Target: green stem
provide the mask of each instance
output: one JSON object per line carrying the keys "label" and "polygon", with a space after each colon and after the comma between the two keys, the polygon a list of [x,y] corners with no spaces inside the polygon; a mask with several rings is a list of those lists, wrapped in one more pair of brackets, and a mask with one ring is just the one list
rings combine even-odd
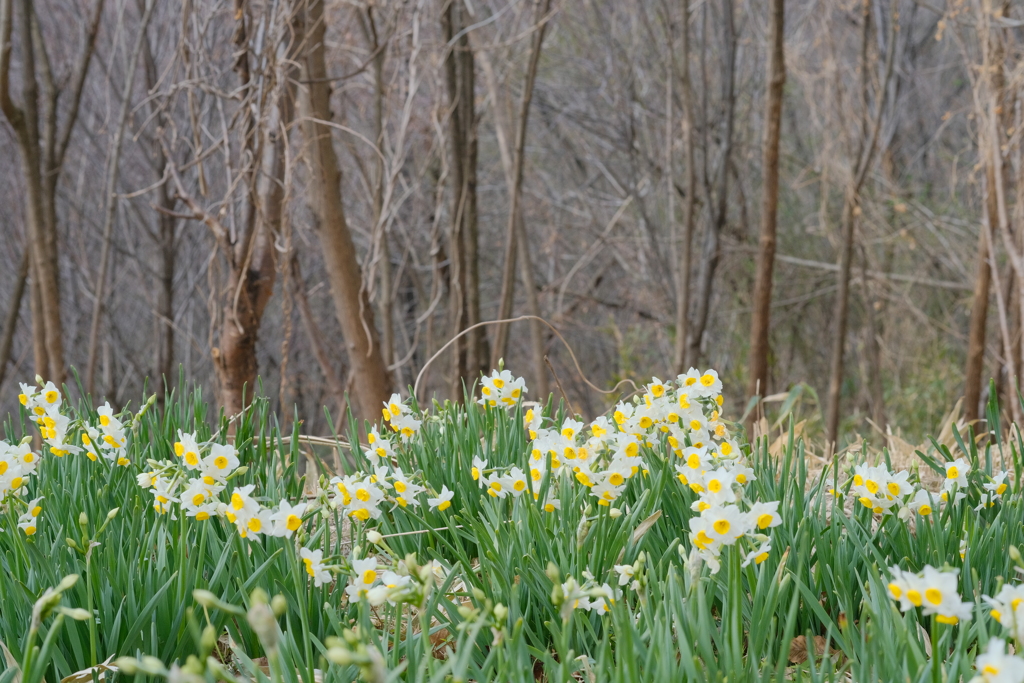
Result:
{"label": "green stem", "polygon": [[299,608],[304,647],[305,652],[307,683],[315,683],[314,675],[313,656],[308,615],[308,600],[307,583],[305,579],[306,571],[296,552],[293,544],[289,542],[290,554],[294,568],[292,572],[294,580],[296,595],[300,603]]}
{"label": "green stem", "polygon": [[97,655],[97,643],[98,639],[93,597],[93,590],[91,568],[91,547],[87,547],[86,554],[86,569],[85,584],[86,590],[89,629],[90,651],[90,665],[94,670],[98,662]]}
{"label": "green stem", "polygon": [[941,673],[939,657],[938,639],[938,623],[934,614],[931,618],[931,633],[932,665],[932,677],[933,683],[941,683]]}

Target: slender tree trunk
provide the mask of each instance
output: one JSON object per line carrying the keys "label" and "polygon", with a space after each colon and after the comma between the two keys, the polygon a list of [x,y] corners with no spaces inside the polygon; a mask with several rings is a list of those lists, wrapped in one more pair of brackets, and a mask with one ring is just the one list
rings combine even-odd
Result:
{"label": "slender tree trunk", "polygon": [[[970,317],[965,376],[964,403],[964,417],[969,422],[976,420],[981,416],[980,400],[983,382],[985,347],[991,277],[989,262],[990,246],[987,241],[985,231],[981,230],[979,234],[976,261],[977,265]],[[988,64],[997,65],[990,71],[990,82],[997,101],[1002,102],[1004,86],[1002,42],[990,34],[991,29],[987,27],[979,38],[985,42]],[[998,205],[995,190],[995,163],[1001,163],[1000,157],[989,152],[984,153],[986,172],[986,208],[989,225],[998,225]],[[1003,2],[1001,15],[1008,16],[1009,4]]]}
{"label": "slender tree trunk", "polygon": [[[527,293],[529,314],[539,317],[539,305],[537,301],[535,287],[531,287],[533,276],[521,213],[521,202],[524,156],[528,116],[542,47],[547,25],[545,20],[550,8],[550,0],[537,0],[536,22],[541,24],[535,32],[523,90],[516,133],[513,161],[512,183],[510,189],[510,208],[505,249],[505,255],[498,320],[507,319],[512,313],[515,291],[515,269],[518,257]],[[533,385],[537,396],[542,398],[547,396],[547,370],[543,359],[544,353],[543,330],[539,321],[531,319],[531,342],[534,371]],[[509,333],[508,324],[498,324],[495,334],[495,342],[492,350],[491,365],[497,368],[498,360],[506,355]],[[524,242],[521,249],[518,242]]]}
{"label": "slender tree trunk", "polygon": [[[980,230],[978,240],[976,263],[976,270],[970,318],[965,379],[964,402],[964,416],[967,423],[979,419],[980,401],[983,380],[986,328],[988,312],[991,271],[989,264],[989,247],[985,231]],[[986,165],[986,208],[987,218],[993,226],[998,224],[996,198],[994,190],[995,176],[990,153]]]}
{"label": "slender tree trunk", "polygon": [[377,156],[373,195],[374,224],[378,240],[380,275],[379,302],[381,322],[381,351],[385,366],[390,367],[394,359],[394,340],[392,274],[389,240],[384,219],[385,183],[386,166],[383,158],[384,134],[386,122],[384,108],[385,93],[384,70],[385,53],[384,46],[380,45],[372,6],[368,6],[366,13],[366,19],[364,24],[371,47],[376,55],[373,60],[373,68],[375,88],[374,99],[374,141],[381,154]]}
{"label": "slender tree trunk", "polygon": [[[159,400],[163,401],[163,396],[175,380],[174,359],[175,336],[173,287],[176,259],[175,229],[176,219],[168,215],[160,215],[159,223],[155,301],[155,338],[156,342],[155,371],[157,383],[154,388]],[[165,185],[161,193],[161,204],[169,210],[175,201],[170,197]]]}
{"label": "slender tree trunk", "polygon": [[[156,244],[154,264],[154,315],[153,346],[155,350],[153,369],[153,390],[157,397],[158,405],[162,406],[166,393],[175,380],[173,361],[175,332],[173,287],[176,258],[175,232],[177,220],[173,214],[176,202],[169,184],[165,182],[157,189],[158,201]],[[148,34],[143,33],[144,44],[143,57],[147,91],[154,91],[158,78],[157,68]],[[158,139],[153,138],[152,145],[153,166],[157,174],[162,174],[168,163]],[[150,107],[150,115],[156,115],[162,129],[167,123],[166,110],[153,101]]]}
{"label": "slender tree trunk", "polygon": [[879,340],[880,335],[871,283],[868,276],[868,265],[866,251],[861,244],[861,281],[862,297],[867,323],[865,331],[865,346],[868,365],[868,376],[871,416],[874,423],[881,429],[885,429],[886,425],[884,398],[884,386],[882,378],[881,361],[881,352]]}
{"label": "slender tree trunk", "polygon": [[28,244],[20,260],[19,269],[14,289],[11,295],[0,342],[0,386],[2,386],[10,359],[14,335],[28,277],[30,259]]}
{"label": "slender tree trunk", "polygon": [[692,243],[695,225],[696,190],[696,176],[693,132],[694,126],[693,97],[690,74],[690,0],[684,0],[682,36],[682,50],[681,79],[683,106],[682,127],[682,137],[685,166],[682,231],[677,281],[676,312],[676,333],[674,349],[674,372],[679,375],[687,369],[689,362],[687,355],[687,341],[689,325],[689,315]]}
{"label": "slender tree trunk", "polygon": [[[448,121],[449,164],[453,190],[448,241],[448,248],[451,266],[449,309],[453,335],[462,332],[467,326],[468,313],[465,299],[467,286],[466,269],[467,256],[463,247],[462,233],[464,229],[465,205],[468,199],[466,126],[463,120],[467,113],[465,104],[462,100],[459,51],[468,48],[468,36],[464,35],[456,41],[455,36],[462,31],[462,6],[460,0],[447,0],[441,16],[442,32],[447,48],[444,65],[449,104]],[[453,370],[450,393],[456,401],[461,395],[461,385],[464,380],[468,384],[473,381],[467,362],[468,345],[466,337],[460,337],[453,346]]]}
{"label": "slender tree trunk", "polygon": [[320,367],[329,391],[339,410],[344,405],[345,395],[344,383],[341,378],[344,373],[336,373],[327,350],[327,344],[318,326],[307,297],[305,282],[302,275],[297,255],[293,254],[289,260],[290,276],[294,284],[292,295],[300,315],[300,319],[314,355]]}
{"label": "slender tree trunk", "polygon": [[[80,50],[69,83],[69,97],[63,100],[61,109],[66,112],[64,127],[58,127],[58,97],[63,93],[55,85],[47,51],[35,18],[32,0],[17,0],[20,9],[19,36],[22,58],[21,70],[23,109],[14,104],[10,96],[9,80],[15,0],[0,0],[0,108],[14,130],[20,152],[22,171],[26,189],[26,232],[30,247],[30,259],[33,342],[37,373],[61,385],[65,377],[60,302],[59,269],[57,246],[56,189],[64,157],[77,117],[85,80],[94,51],[104,0],[97,0],[90,22],[84,28]],[[41,98],[37,77],[37,59],[42,74],[45,97]]]}
{"label": "slender tree trunk", "polygon": [[773,0],[771,9],[770,54],[768,69],[768,87],[766,91],[766,123],[762,153],[763,185],[760,242],[752,305],[750,356],[750,380],[748,396],[766,396],[768,389],[768,362],[771,294],[775,254],[779,184],[779,150],[782,104],[786,74],[784,60],[784,0]]}
{"label": "slender tree trunk", "polygon": [[[874,157],[889,82],[892,75],[898,23],[892,18],[884,74],[876,99],[876,109],[873,122],[869,125],[862,122],[862,137],[854,158],[851,180],[846,189],[841,222],[841,240],[839,269],[837,275],[836,329],[834,334],[826,408],[827,420],[826,429],[827,439],[834,447],[838,446],[839,415],[846,332],[848,323],[849,289],[856,221],[860,213],[860,192]],[[871,0],[864,0],[863,15],[864,26],[862,51],[863,99],[867,103],[867,83],[869,27]]]}
{"label": "slender tree trunk", "polygon": [[306,52],[301,61],[303,85],[300,98],[304,130],[309,150],[310,186],[313,208],[319,223],[318,227],[333,298],[347,349],[354,387],[353,410],[359,418],[375,419],[391,391],[390,378],[384,364],[371,307],[365,290],[354,244],[346,222],[340,187],[341,175],[328,124],[331,120],[330,101],[331,88],[327,76],[325,58],[323,0],[307,0],[305,18],[307,30]]}
{"label": "slender tree trunk", "polygon": [[90,328],[85,387],[88,394],[94,394],[95,386],[94,382],[100,324],[103,310],[117,204],[116,189],[119,175],[122,144],[130,110],[131,98],[138,62],[145,40],[153,9],[156,4],[155,0],[149,0],[140,23],[138,35],[128,63],[122,95],[122,101],[110,156],[105,186],[105,205],[101,252],[99,268],[94,288],[94,304]]}
{"label": "slender tree trunk", "polygon": [[[249,64],[249,35],[244,0],[235,0],[238,23],[234,41],[237,55],[235,68],[243,88],[253,100],[245,105],[250,110],[242,123],[244,145],[253,165],[244,170],[248,202],[244,228],[226,249],[229,268],[229,276],[223,299],[218,352],[214,358],[220,386],[221,404],[229,414],[239,413],[253,396],[257,376],[256,344],[263,313],[272,294],[276,274],[274,236],[280,233],[284,204],[286,131],[292,120],[294,91],[290,84],[298,71],[291,67],[301,40],[301,32],[281,40],[274,65],[253,74]],[[280,69],[265,120],[256,120],[263,112],[255,98],[258,92],[270,78],[267,69]]]}
{"label": "slender tree trunk", "polygon": [[[451,218],[452,222],[449,244],[453,266],[452,329],[455,335],[481,321],[479,287],[477,198],[476,194],[478,149],[475,104],[475,58],[466,27],[466,11],[461,0],[450,0],[442,16],[442,29],[446,42],[451,46],[445,60],[445,73],[450,109],[448,130],[450,158],[453,186]],[[460,396],[462,381],[469,385],[488,369],[489,358],[485,330],[473,328],[453,346],[455,370],[452,395]]]}
{"label": "slender tree trunk", "polygon": [[711,208],[711,219],[705,232],[698,278],[698,286],[692,331],[688,336],[688,347],[687,356],[690,363],[695,362],[699,356],[702,340],[707,324],[713,292],[713,278],[720,257],[719,238],[727,220],[728,180],[733,137],[735,102],[735,64],[736,48],[733,0],[726,0],[723,4],[723,26],[724,50],[722,72],[722,105],[724,109],[724,128],[722,141],[720,166],[717,170],[715,204]]}

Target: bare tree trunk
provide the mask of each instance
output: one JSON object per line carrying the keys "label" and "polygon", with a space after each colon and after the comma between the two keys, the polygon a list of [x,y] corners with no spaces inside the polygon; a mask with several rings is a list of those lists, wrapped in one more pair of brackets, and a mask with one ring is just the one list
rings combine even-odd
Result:
{"label": "bare tree trunk", "polygon": [[301,321],[315,358],[320,367],[329,391],[336,405],[340,410],[344,405],[345,397],[344,383],[341,378],[344,373],[339,374],[335,372],[327,350],[327,346],[308,301],[305,282],[302,275],[297,255],[293,254],[289,260],[290,276],[294,285],[292,294],[299,312]]}
{"label": "bare tree trunk", "polygon": [[[155,366],[156,384],[154,389],[160,401],[174,381],[174,356],[175,336],[173,287],[176,257],[175,230],[176,219],[168,215],[160,215],[159,222],[155,302],[155,327],[156,349]],[[171,209],[174,200],[170,197],[165,184],[161,192],[161,204],[166,208]]]}
{"label": "bare tree trunk", "polygon": [[141,19],[138,35],[128,63],[122,95],[122,101],[110,156],[105,188],[105,206],[101,253],[99,268],[94,288],[94,304],[90,329],[85,386],[87,394],[94,394],[94,384],[98,337],[103,309],[117,203],[116,190],[119,175],[122,144],[130,110],[131,98],[138,61],[145,39],[152,12],[156,4],[155,0],[150,0]]}
{"label": "bare tree trunk", "polygon": [[[480,322],[477,198],[476,194],[478,149],[475,104],[475,58],[466,27],[466,11],[461,0],[449,0],[442,16],[443,35],[450,48],[445,61],[445,72],[450,111],[448,125],[449,147],[454,191],[452,198],[450,249],[453,266],[452,331],[456,334]],[[484,329],[472,329],[455,344],[453,350],[455,367],[452,394],[457,397],[461,395],[461,383],[471,384],[487,367],[489,360]]]}
{"label": "bare tree trunk", "polygon": [[2,386],[10,359],[14,335],[28,276],[30,257],[29,248],[26,244],[20,263],[14,290],[11,295],[0,342],[0,386]]}
{"label": "bare tree trunk", "polygon": [[[158,189],[157,231],[155,236],[156,250],[154,273],[154,341],[153,390],[157,397],[158,405],[162,406],[165,395],[174,381],[174,339],[175,335],[173,286],[176,260],[175,232],[177,219],[173,214],[176,201],[167,182],[163,182]],[[152,46],[145,32],[143,36],[144,44],[143,57],[147,91],[153,92],[157,86],[158,76]],[[159,142],[155,137],[152,141],[152,154],[156,174],[162,174],[167,167],[167,160]],[[167,111],[154,100],[150,107],[150,113],[156,115],[162,129],[167,125]]]}
{"label": "bare tree trunk", "polygon": [[[964,416],[967,423],[979,419],[980,404],[984,367],[985,342],[991,277],[991,269],[989,265],[989,247],[985,232],[984,230],[979,232],[976,261],[976,270],[970,318],[965,377],[964,402]],[[998,225],[996,198],[994,190],[995,174],[992,165],[994,161],[989,153],[986,165],[986,207],[987,219],[993,225]]]}
{"label": "bare tree trunk", "polygon": [[872,421],[880,428],[884,429],[886,425],[884,398],[884,388],[881,369],[881,351],[879,343],[879,332],[874,299],[868,274],[868,267],[866,251],[861,244],[861,280],[862,298],[866,316],[867,324],[865,332],[865,344],[868,363],[868,379]]}
{"label": "bare tree trunk", "polygon": [[[293,118],[292,62],[302,35],[283,38],[281,44],[275,46],[278,56],[274,65],[263,67],[254,75],[249,66],[250,38],[244,0],[235,0],[238,25],[235,35],[236,61],[235,68],[246,96],[243,106],[246,110],[242,125],[243,145],[252,164],[244,171],[248,202],[244,229],[224,246],[230,272],[223,300],[218,352],[214,357],[220,388],[220,403],[228,414],[238,414],[252,397],[257,376],[256,344],[263,313],[272,294],[276,276],[274,236],[280,232],[284,200],[286,130]],[[273,68],[281,69],[265,120],[259,119],[263,111],[257,99],[259,90],[272,78],[269,72]]]}
{"label": "bare tree trunk", "polygon": [[696,176],[693,131],[694,126],[693,97],[690,75],[690,0],[684,0],[682,36],[682,50],[681,79],[683,106],[682,135],[685,166],[682,231],[677,278],[676,309],[676,331],[673,366],[676,374],[682,374],[688,367],[687,346],[689,315],[692,243],[695,223],[696,189]]}
{"label": "bare tree trunk", "polygon": [[[893,17],[892,21],[883,79],[876,97],[876,109],[873,122],[865,140],[863,132],[854,161],[850,182],[847,187],[841,221],[841,247],[839,268],[837,278],[836,330],[833,342],[826,410],[827,416],[826,432],[828,441],[835,447],[838,439],[839,415],[846,331],[848,322],[849,288],[856,220],[860,213],[860,192],[874,157],[889,81],[892,75],[898,25]],[[862,48],[863,100],[867,101],[867,83],[869,27],[871,0],[863,0],[863,44]],[[867,131],[867,122],[862,122],[862,128]]]}
{"label": "bare tree trunk", "polygon": [[[719,250],[719,238],[727,220],[728,180],[733,138],[735,103],[735,67],[736,45],[733,0],[727,0],[723,3],[724,15],[723,27],[724,49],[722,72],[722,105],[724,109],[724,129],[721,146],[721,160],[717,171],[715,204],[711,209],[711,219],[705,232],[698,278],[696,302],[692,330],[688,335],[688,361],[694,363],[699,356],[702,339],[706,329],[713,289],[713,279],[720,255]],[[705,157],[709,154],[706,148]]]}
{"label": "bare tree trunk", "polygon": [[786,74],[784,60],[784,0],[772,0],[770,38],[771,52],[768,68],[768,87],[766,93],[766,126],[764,135],[762,172],[764,177],[762,196],[761,231],[752,307],[750,354],[750,380],[748,396],[763,396],[767,394],[770,315],[773,270],[775,257],[779,182],[779,148],[782,104]]}
{"label": "bare tree trunk", "polygon": [[366,10],[365,22],[361,23],[374,55],[373,68],[375,88],[374,99],[374,142],[381,154],[377,155],[373,183],[373,204],[375,237],[378,241],[380,272],[379,302],[381,322],[381,351],[385,366],[390,367],[394,359],[394,341],[392,271],[387,226],[384,220],[385,182],[386,167],[382,152],[384,146],[385,116],[384,107],[385,91],[384,72],[385,46],[380,44],[372,4]]}
{"label": "bare tree trunk", "polygon": [[[82,48],[69,81],[70,95],[62,109],[67,112],[63,128],[58,126],[58,99],[62,92],[56,86],[50,66],[48,52],[35,18],[32,0],[20,0],[21,16],[19,37],[22,51],[23,107],[16,106],[10,96],[9,80],[14,0],[0,0],[0,109],[14,129],[20,152],[23,179],[25,183],[27,235],[31,254],[33,333],[37,373],[59,384],[63,382],[65,374],[60,299],[56,214],[56,188],[65,153],[76,121],[85,79],[94,51],[104,0],[97,0],[90,22],[84,27]],[[42,98],[37,78],[37,60],[43,81]]]}
{"label": "bare tree trunk", "polygon": [[[981,413],[980,400],[983,382],[986,327],[988,313],[991,270],[988,262],[990,246],[987,241],[985,231],[979,232],[976,261],[977,265],[971,309],[965,374],[964,407],[965,420],[969,422],[979,419]],[[997,101],[1003,102],[1004,78],[1002,68],[1003,57],[1001,41],[992,37],[988,29],[980,37],[986,44],[986,49],[991,56],[988,62],[996,66],[991,72],[991,86]],[[996,174],[994,164],[1001,163],[1001,158],[989,151],[985,155],[986,177],[986,209],[989,225],[999,225],[997,199],[994,187]],[[1008,16],[1009,4],[1003,2],[1001,15]]]}
{"label": "bare tree trunk", "polygon": [[337,314],[346,344],[354,387],[354,412],[359,418],[374,419],[389,396],[391,389],[390,379],[383,361],[371,307],[365,290],[354,244],[346,222],[340,187],[341,175],[328,124],[331,120],[330,101],[331,88],[326,74],[324,35],[323,0],[307,0],[305,7],[307,34],[306,51],[301,60],[303,85],[300,97],[304,132],[309,144],[310,190],[314,210],[318,220],[321,243]]}
{"label": "bare tree trunk", "polygon": [[[550,0],[537,0],[536,19],[540,26],[535,32],[523,90],[516,133],[513,162],[512,183],[510,190],[510,207],[498,320],[508,319],[512,312],[515,291],[515,269],[518,256],[527,293],[529,314],[540,317],[529,257],[529,245],[525,243],[525,227],[522,222],[521,201],[525,143],[528,117],[543,42],[547,26],[546,17],[550,9]],[[534,371],[533,384],[538,397],[547,397],[547,370],[543,359],[544,353],[543,331],[539,320],[531,320],[531,342]],[[498,361],[506,354],[509,334],[508,324],[498,324],[491,359],[491,367],[497,367]]]}

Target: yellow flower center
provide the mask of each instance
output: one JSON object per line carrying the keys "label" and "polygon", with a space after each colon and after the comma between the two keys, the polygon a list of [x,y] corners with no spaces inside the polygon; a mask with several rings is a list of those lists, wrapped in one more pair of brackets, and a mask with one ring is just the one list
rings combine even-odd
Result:
{"label": "yellow flower center", "polygon": [[915,589],[911,589],[907,591],[907,599],[914,605],[919,607],[922,603],[922,598],[920,592]]}
{"label": "yellow flower center", "polygon": [[621,486],[624,482],[624,477],[620,473],[616,472],[609,477],[609,483],[615,486]]}
{"label": "yellow flower center", "polygon": [[766,529],[773,522],[773,517],[770,513],[766,513],[759,516],[757,521],[759,529]]}
{"label": "yellow flower center", "polygon": [[942,599],[942,595],[941,591],[935,588],[928,588],[925,592],[925,599],[933,605],[937,605],[941,603]]}
{"label": "yellow flower center", "polygon": [[947,471],[947,479],[955,479],[959,477],[959,469],[955,466],[950,466]]}
{"label": "yellow flower center", "polygon": [[719,534],[722,535],[726,534],[730,530],[731,526],[729,521],[724,519],[720,519],[715,521],[713,525],[714,530]]}

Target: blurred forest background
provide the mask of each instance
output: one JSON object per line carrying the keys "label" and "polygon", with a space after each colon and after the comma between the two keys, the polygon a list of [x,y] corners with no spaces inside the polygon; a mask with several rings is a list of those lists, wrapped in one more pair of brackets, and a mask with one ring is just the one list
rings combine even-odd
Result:
{"label": "blurred forest background", "polygon": [[841,441],[889,424],[914,438],[931,431],[962,395],[968,419],[988,397],[990,377],[1007,396],[1024,358],[1020,341],[1024,306],[1023,6],[992,0],[0,0],[0,232],[5,250],[0,275],[0,394],[11,409],[18,383],[36,376],[73,383],[72,367],[86,390],[119,406],[182,376],[231,413],[243,407],[242,387],[259,377],[276,410],[303,417],[305,434],[327,433],[324,404],[336,415],[347,391],[356,414],[373,418],[392,390],[406,391],[426,364],[456,333],[482,322],[532,314],[550,322],[577,356],[582,377],[559,335],[536,319],[474,328],[438,356],[422,378],[418,396],[451,397],[500,358],[538,395],[564,392],[577,410],[592,417],[621,394],[600,394],[625,378],[671,377],[692,365],[717,368],[725,382],[728,414],[738,418],[754,393],[778,394],[800,385],[816,419],[807,429]]}

